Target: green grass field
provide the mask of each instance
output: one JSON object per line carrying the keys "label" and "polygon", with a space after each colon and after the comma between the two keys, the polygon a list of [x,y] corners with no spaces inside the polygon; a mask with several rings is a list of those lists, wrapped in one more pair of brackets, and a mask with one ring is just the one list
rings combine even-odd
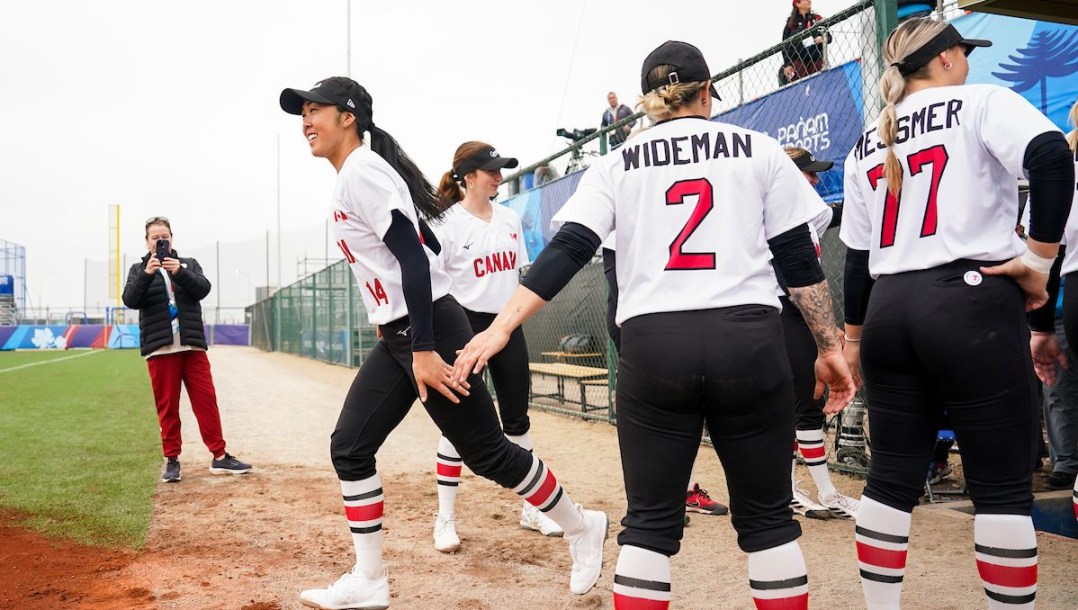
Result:
{"label": "green grass field", "polygon": [[19,524],[52,537],[62,537],[97,546],[140,548],[145,544],[161,462],[158,426],[146,365],[136,349],[44,352],[0,352],[0,507],[25,518]]}

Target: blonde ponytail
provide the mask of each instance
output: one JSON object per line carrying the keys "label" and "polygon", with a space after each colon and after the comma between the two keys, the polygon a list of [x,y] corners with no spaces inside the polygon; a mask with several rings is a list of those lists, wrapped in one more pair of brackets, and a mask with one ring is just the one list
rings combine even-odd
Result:
{"label": "blonde ponytail", "polygon": [[1068,133],[1067,140],[1072,152],[1078,151],[1078,100],[1072,107],[1069,114],[1070,123],[1077,128]]}
{"label": "blonde ponytail", "polygon": [[[639,100],[636,108],[643,111],[653,123],[669,119],[682,107],[689,104],[702,87],[708,86],[710,82],[695,82],[684,82],[662,86],[643,95]],[[661,65],[653,69],[649,76],[649,80],[665,80],[673,66]]]}

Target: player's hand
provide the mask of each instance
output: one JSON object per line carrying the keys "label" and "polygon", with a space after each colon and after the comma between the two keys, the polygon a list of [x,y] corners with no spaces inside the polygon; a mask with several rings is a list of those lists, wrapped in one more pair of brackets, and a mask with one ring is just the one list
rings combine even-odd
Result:
{"label": "player's hand", "polygon": [[162,261],[161,266],[172,275],[175,275],[181,269],[181,264],[179,260],[173,258],[167,257]]}
{"label": "player's hand", "polygon": [[1029,311],[1039,308],[1047,302],[1048,297],[1046,289],[1048,275],[1033,271],[1022,262],[1021,257],[1016,257],[1000,265],[988,267],[979,267],[982,274],[992,276],[1007,276],[1012,278],[1025,293],[1025,310]]}
{"label": "player's hand", "polygon": [[823,44],[824,40],[822,35],[818,35],[813,38],[813,39],[816,44]]}
{"label": "player's hand", "polygon": [[1068,368],[1067,358],[1059,343],[1053,333],[1043,332],[1032,332],[1030,346],[1035,371],[1039,379],[1047,385],[1054,385],[1058,377],[1056,367],[1057,363],[1063,370]]}
{"label": "player's hand", "polygon": [[844,341],[843,352],[843,356],[851,375],[856,390],[863,386],[863,379],[861,373],[860,363],[861,359],[860,352],[860,341],[855,342],[851,341]]}
{"label": "player's hand", "polygon": [[823,395],[824,386],[828,386],[829,392],[828,399],[823,410],[825,414],[834,414],[839,412],[852,401],[856,393],[856,388],[842,352],[835,350],[819,354],[815,363],[815,369],[816,383],[814,397],[818,399]]}
{"label": "player's hand", "polygon": [[461,403],[457,395],[469,396],[469,386],[466,380],[462,383],[453,380],[453,370],[441,357],[436,351],[426,351],[412,352],[413,360],[412,367],[421,401],[426,403],[428,395],[428,387],[437,391],[456,404]]}
{"label": "player's hand", "polygon": [[161,263],[159,259],[157,259],[156,255],[151,255],[143,271],[148,275],[152,275],[156,273],[161,267]]}
{"label": "player's hand", "polygon": [[457,356],[453,368],[453,379],[458,382],[466,381],[469,375],[480,373],[492,357],[501,351],[509,340],[509,333],[501,332],[495,328],[491,327],[473,337],[463,349],[457,351]]}

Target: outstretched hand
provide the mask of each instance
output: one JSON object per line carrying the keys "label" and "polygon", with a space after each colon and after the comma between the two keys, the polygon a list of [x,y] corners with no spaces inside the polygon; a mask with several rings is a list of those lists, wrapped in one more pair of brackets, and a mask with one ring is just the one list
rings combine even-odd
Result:
{"label": "outstretched hand", "polygon": [[435,350],[427,351],[413,352],[413,358],[412,367],[418,390],[420,400],[425,403],[428,397],[428,387],[433,388],[454,403],[458,405],[460,401],[457,395],[468,396],[470,387],[466,379],[461,381],[455,380],[452,374],[453,370],[441,357]]}
{"label": "outstretched hand", "polygon": [[1047,385],[1055,385],[1058,376],[1056,367],[1057,363],[1063,370],[1068,368],[1067,358],[1059,343],[1053,333],[1035,332],[1031,334],[1030,346],[1034,369],[1039,379]]}
{"label": "outstretched hand", "polygon": [[472,337],[474,338],[462,349],[457,351],[457,358],[453,366],[452,379],[458,382],[464,382],[472,374],[479,374],[492,357],[503,349],[509,340],[509,333],[501,332],[492,327]]}
{"label": "outstretched hand", "polygon": [[818,399],[822,396],[825,385],[829,390],[828,398],[824,408],[824,414],[836,414],[852,402],[856,393],[856,387],[845,358],[842,352],[837,350],[819,354],[815,363],[815,369],[816,383],[814,397]]}
{"label": "outstretched hand", "polygon": [[1008,276],[1015,280],[1025,295],[1025,310],[1029,311],[1039,308],[1047,302],[1048,296],[1046,289],[1048,275],[1034,271],[1024,264],[1020,257],[1016,257],[1000,265],[988,267],[980,267],[980,273],[991,276]]}

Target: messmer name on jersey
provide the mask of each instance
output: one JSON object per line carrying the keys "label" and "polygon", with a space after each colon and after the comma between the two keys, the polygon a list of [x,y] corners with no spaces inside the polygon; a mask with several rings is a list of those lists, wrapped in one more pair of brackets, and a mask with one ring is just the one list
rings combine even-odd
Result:
{"label": "messmer name on jersey", "polygon": [[621,149],[625,171],[646,167],[657,167],[671,165],[684,165],[721,157],[752,157],[752,144],[751,133],[726,133],[719,131],[710,131],[705,133],[667,138],[661,138],[634,144],[624,144]]}
{"label": "messmer name on jersey", "polygon": [[[911,113],[897,117],[897,127],[896,144],[900,144],[925,133],[956,127],[960,125],[960,113],[964,102],[960,99],[952,99],[945,102],[937,102],[921,108]],[[876,150],[882,150],[887,148],[874,137],[878,128],[872,127],[859,138],[855,146],[855,157],[859,161]]]}

